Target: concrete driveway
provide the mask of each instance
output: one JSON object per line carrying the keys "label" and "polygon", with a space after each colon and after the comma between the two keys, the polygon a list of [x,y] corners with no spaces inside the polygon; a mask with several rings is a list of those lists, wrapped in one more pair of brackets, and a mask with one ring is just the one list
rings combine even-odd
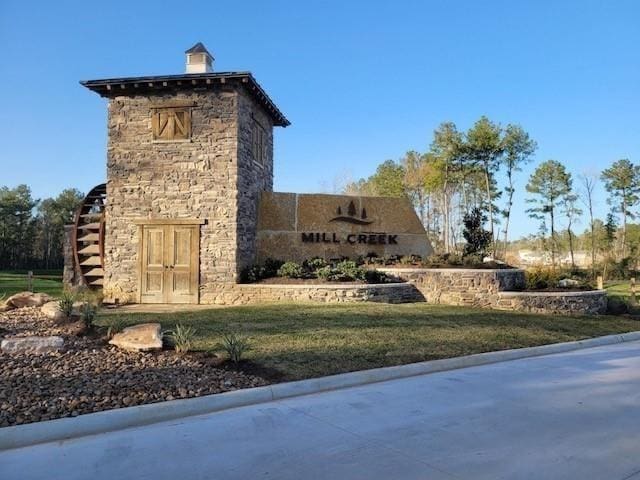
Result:
{"label": "concrete driveway", "polygon": [[0,452],[0,479],[19,479],[171,479],[332,479],[571,479],[640,479],[640,341],[421,376],[284,400],[73,440]]}

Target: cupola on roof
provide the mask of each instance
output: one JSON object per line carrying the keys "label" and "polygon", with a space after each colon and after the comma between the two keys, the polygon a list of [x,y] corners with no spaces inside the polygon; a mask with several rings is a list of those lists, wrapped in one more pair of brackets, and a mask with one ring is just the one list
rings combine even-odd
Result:
{"label": "cupola on roof", "polygon": [[186,56],[186,74],[195,73],[209,73],[213,72],[213,63],[214,59],[213,57],[202,43],[199,42],[185,52]]}

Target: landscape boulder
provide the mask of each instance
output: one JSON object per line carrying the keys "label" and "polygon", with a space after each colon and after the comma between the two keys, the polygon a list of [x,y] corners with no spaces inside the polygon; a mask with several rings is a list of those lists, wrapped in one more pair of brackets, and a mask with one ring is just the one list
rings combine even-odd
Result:
{"label": "landscape boulder", "polygon": [[4,338],[0,344],[0,349],[3,353],[16,354],[42,354],[59,351],[64,346],[64,341],[62,337],[56,336],[28,336],[26,337],[18,337]]}
{"label": "landscape boulder", "polygon": [[161,327],[159,323],[147,323],[125,328],[122,332],[115,334],[109,343],[123,349],[131,351],[145,351],[158,350],[163,349]]}
{"label": "landscape boulder", "polygon": [[[41,306],[41,310],[44,315],[48,318],[56,322],[61,322],[67,320],[59,305],[59,301],[50,301]],[[73,307],[72,316],[80,316],[81,314],[83,302],[74,302]]]}
{"label": "landscape boulder", "polygon": [[569,288],[576,287],[580,285],[580,282],[576,280],[572,279],[568,279],[564,278],[566,279],[562,279],[558,282],[558,286],[562,288]]}
{"label": "landscape boulder", "polygon": [[44,293],[21,292],[13,295],[6,300],[3,311],[26,307],[40,307],[46,303],[52,301],[54,298]]}

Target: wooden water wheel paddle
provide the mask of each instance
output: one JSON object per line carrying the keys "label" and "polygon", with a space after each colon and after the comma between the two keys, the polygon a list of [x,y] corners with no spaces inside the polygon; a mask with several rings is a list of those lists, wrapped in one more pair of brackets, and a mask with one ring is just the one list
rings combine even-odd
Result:
{"label": "wooden water wheel paddle", "polygon": [[83,283],[92,290],[102,288],[104,275],[104,238],[105,224],[104,213],[106,202],[106,184],[100,184],[92,189],[85,198],[81,206],[76,213],[72,242],[77,272],[81,275]]}

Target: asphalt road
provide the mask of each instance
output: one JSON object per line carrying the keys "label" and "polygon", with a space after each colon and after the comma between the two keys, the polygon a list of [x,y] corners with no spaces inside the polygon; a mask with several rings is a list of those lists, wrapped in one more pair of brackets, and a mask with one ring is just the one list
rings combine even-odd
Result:
{"label": "asphalt road", "polygon": [[220,479],[367,479],[538,479],[640,480],[640,341],[457,370],[294,398],[94,436],[0,452],[0,480],[21,479],[151,479],[155,480]]}

